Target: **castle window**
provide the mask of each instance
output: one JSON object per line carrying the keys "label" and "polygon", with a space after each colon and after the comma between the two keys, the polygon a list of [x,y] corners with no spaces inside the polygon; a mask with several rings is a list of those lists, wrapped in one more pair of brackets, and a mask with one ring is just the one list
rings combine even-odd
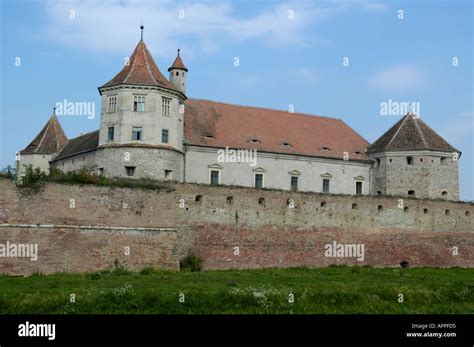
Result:
{"label": "castle window", "polygon": [[323,193],[329,193],[330,189],[329,183],[330,185],[330,180],[328,179],[323,179]]}
{"label": "castle window", "polygon": [[448,209],[445,210],[445,215],[450,215],[450,210]]}
{"label": "castle window", "polygon": [[320,204],[320,207],[325,207],[326,206],[326,202],[324,201],[323,200]]}
{"label": "castle window", "polygon": [[409,165],[413,165],[413,157],[406,157],[407,163]]}
{"label": "castle window", "polygon": [[465,216],[470,216],[470,211],[465,211]]}
{"label": "castle window", "polygon": [[298,189],[298,177],[296,176],[291,176],[290,186],[291,190],[291,191],[296,192]]}
{"label": "castle window", "polygon": [[442,166],[447,166],[448,164],[448,158],[444,157],[440,159],[440,162]]}
{"label": "castle window", "polygon": [[408,190],[408,195],[414,197],[415,195],[415,191],[414,190],[410,190],[409,192]]}
{"label": "castle window", "polygon": [[255,176],[255,188],[263,188],[263,174],[261,173],[256,173]]}
{"label": "castle window", "polygon": [[378,211],[383,211],[383,206],[382,205],[378,205]]}
{"label": "castle window", "polygon": [[173,178],[173,170],[165,170],[165,180],[172,180]]}
{"label": "castle window", "polygon": [[390,157],[389,162],[392,163],[392,159]]}
{"label": "castle window", "polygon": [[99,171],[99,175],[102,176],[103,176],[104,172],[104,168],[100,168],[98,169]]}
{"label": "castle window", "polygon": [[144,112],[145,110],[145,96],[135,95],[134,98],[134,111],[137,112]]}
{"label": "castle window", "polygon": [[265,198],[261,197],[258,199],[258,204],[261,205],[265,205]]}
{"label": "castle window", "polygon": [[176,76],[179,76],[179,71],[176,71]]}
{"label": "castle window", "polygon": [[198,202],[202,202],[202,195],[198,195],[195,197],[195,201]]}
{"label": "castle window", "polygon": [[428,214],[428,209],[426,208],[424,208],[423,212],[424,214]]}
{"label": "castle window", "polygon": [[441,195],[443,196],[447,196],[448,195],[447,191],[443,191]]}
{"label": "castle window", "polygon": [[423,160],[424,159],[420,158],[420,162],[423,162]]}
{"label": "castle window", "polygon": [[114,141],[114,127],[109,127],[108,130],[108,141]]}
{"label": "castle window", "polygon": [[217,170],[211,170],[210,173],[210,184],[213,185],[219,185],[220,183],[219,171]]}
{"label": "castle window", "polygon": [[408,207],[404,207],[404,211],[405,213],[409,211],[409,208]]}
{"label": "castle window", "polygon": [[129,176],[134,176],[135,172],[135,167],[131,166],[127,166],[125,167],[126,173],[126,175]]}
{"label": "castle window", "polygon": [[362,182],[356,182],[356,195],[362,195]]}
{"label": "castle window", "polygon": [[142,136],[142,131],[143,131],[142,127],[132,127],[132,140],[137,141],[141,141],[143,139]]}
{"label": "castle window", "polygon": [[116,112],[116,102],[117,98],[116,96],[112,96],[108,98],[108,108],[107,112],[113,113],[111,112]]}
{"label": "castle window", "polygon": [[381,191],[377,191],[377,195],[381,196],[380,195],[382,194]]}
{"label": "castle window", "polygon": [[165,116],[170,116],[170,106],[171,100],[170,98],[162,97],[162,115]]}
{"label": "castle window", "polygon": [[162,143],[168,143],[169,141],[169,130],[167,129],[162,129]]}
{"label": "castle window", "polygon": [[227,197],[226,201],[228,205],[232,205],[234,200],[235,199],[231,196]]}
{"label": "castle window", "polygon": [[379,158],[377,158],[376,161],[376,167],[379,167],[381,162]]}
{"label": "castle window", "polygon": [[331,149],[331,148],[325,146],[321,148],[321,150],[328,151],[332,150]]}
{"label": "castle window", "polygon": [[354,209],[354,210],[358,208],[358,207],[357,203],[353,203],[352,205],[352,209]]}

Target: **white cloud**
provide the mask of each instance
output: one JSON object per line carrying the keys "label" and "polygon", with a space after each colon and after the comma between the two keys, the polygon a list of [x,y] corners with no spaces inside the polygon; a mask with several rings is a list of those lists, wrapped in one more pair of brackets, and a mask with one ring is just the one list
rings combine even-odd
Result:
{"label": "white cloud", "polygon": [[[174,2],[168,1],[154,2],[146,0],[101,1],[97,0],[72,0],[70,1],[47,1],[45,5],[47,17],[44,29],[38,35],[45,36],[54,41],[84,49],[105,52],[128,52],[139,39],[139,25],[141,20],[145,26],[144,36],[147,44],[154,54],[169,56],[174,54],[178,46],[184,48],[188,57],[199,52],[209,53],[215,51],[219,45],[229,40],[260,40],[268,44],[280,45],[291,44],[307,44],[309,39],[317,43],[318,38],[308,38],[304,33],[306,28],[313,23],[337,11],[338,5],[317,5],[310,2],[269,5],[260,12],[247,14],[237,11],[230,2]],[[294,19],[289,18],[289,10],[294,11]],[[70,19],[71,11],[74,11],[75,19]],[[183,19],[179,18],[180,14],[184,15]]]}
{"label": "white cloud", "polygon": [[383,70],[376,73],[369,79],[369,84],[379,90],[387,92],[401,92],[418,88],[424,85],[425,81],[423,74],[417,67],[408,65],[400,65]]}

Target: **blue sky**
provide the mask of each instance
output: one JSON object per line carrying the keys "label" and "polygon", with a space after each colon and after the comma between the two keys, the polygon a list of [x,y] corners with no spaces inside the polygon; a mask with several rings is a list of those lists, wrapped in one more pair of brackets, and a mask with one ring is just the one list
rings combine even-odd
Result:
{"label": "blue sky", "polygon": [[[461,199],[474,200],[473,183],[474,122],[473,109],[473,2],[468,0],[430,1],[255,1],[36,1],[6,0],[1,2],[1,63],[0,168],[13,163],[15,152],[25,147],[41,129],[51,114],[55,103],[63,100],[95,103],[98,111],[100,103],[97,87],[111,79],[122,67],[124,59],[132,52],[140,37],[139,24],[145,24],[144,39],[165,76],[179,46],[188,69],[187,92],[188,97],[287,110],[291,103],[297,112],[323,115],[342,119],[371,143],[399,119],[398,115],[381,115],[380,104],[389,100],[420,103],[420,117],[462,153],[460,161]],[[83,116],[59,116],[60,121],[69,138],[99,128],[99,113],[93,119]],[[15,66],[15,57],[21,57],[21,66]],[[240,65],[234,66],[234,57],[239,57]],[[344,57],[349,58],[349,66],[343,66]],[[452,66],[455,56],[459,65]]]}

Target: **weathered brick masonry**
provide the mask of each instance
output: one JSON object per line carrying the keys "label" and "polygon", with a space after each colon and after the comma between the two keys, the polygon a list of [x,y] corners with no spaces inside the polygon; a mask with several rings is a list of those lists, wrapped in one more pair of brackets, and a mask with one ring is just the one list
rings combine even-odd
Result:
{"label": "weathered brick masonry", "polygon": [[[9,180],[0,179],[0,243],[39,243],[39,257],[37,262],[16,258],[0,258],[0,273],[27,274],[37,271],[48,273],[59,271],[86,271],[108,268],[117,260],[130,268],[137,269],[150,265],[177,270],[180,258],[191,248],[204,258],[206,269],[302,266],[326,266],[332,264],[351,264],[381,266],[399,266],[400,262],[407,261],[411,266],[474,267],[474,233],[472,225],[473,204],[403,198],[403,208],[398,208],[398,197],[371,197],[337,196],[308,193],[295,193],[234,187],[217,187],[188,184],[177,184],[174,191],[163,191],[56,184],[47,184],[40,192],[28,194],[18,190]],[[363,243],[365,248],[365,258],[362,262],[352,258],[339,258],[325,257],[324,245],[334,241],[341,243]],[[293,200],[295,208],[287,207],[289,198]],[[130,247],[130,255],[124,255],[124,247]],[[21,226],[40,223],[41,227]],[[453,247],[457,247],[458,255],[453,255]]]}

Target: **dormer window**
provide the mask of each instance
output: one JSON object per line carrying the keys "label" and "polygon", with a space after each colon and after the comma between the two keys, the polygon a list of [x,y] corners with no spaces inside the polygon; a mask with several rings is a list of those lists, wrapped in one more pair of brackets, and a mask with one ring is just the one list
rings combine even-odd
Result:
{"label": "dormer window", "polygon": [[134,98],[134,112],[144,112],[145,110],[145,96],[135,95]]}
{"label": "dormer window", "polygon": [[256,144],[260,144],[262,142],[260,140],[256,139],[252,139],[248,142]]}
{"label": "dormer window", "polygon": [[107,112],[112,113],[112,112],[116,112],[116,106],[117,98],[116,96],[112,96],[108,98],[108,107]]}
{"label": "dormer window", "polygon": [[359,151],[355,151],[357,152],[353,152],[357,155],[361,155],[363,153]]}
{"label": "dormer window", "polygon": [[281,146],[286,147],[292,147],[292,145],[291,144],[287,142],[283,142],[282,144],[281,142]]}
{"label": "dormer window", "polygon": [[204,137],[210,139],[214,139],[215,137],[211,134],[206,134],[208,135],[204,135]]}
{"label": "dormer window", "polygon": [[329,151],[331,150],[331,148],[325,146],[320,148],[322,149],[320,150]]}

